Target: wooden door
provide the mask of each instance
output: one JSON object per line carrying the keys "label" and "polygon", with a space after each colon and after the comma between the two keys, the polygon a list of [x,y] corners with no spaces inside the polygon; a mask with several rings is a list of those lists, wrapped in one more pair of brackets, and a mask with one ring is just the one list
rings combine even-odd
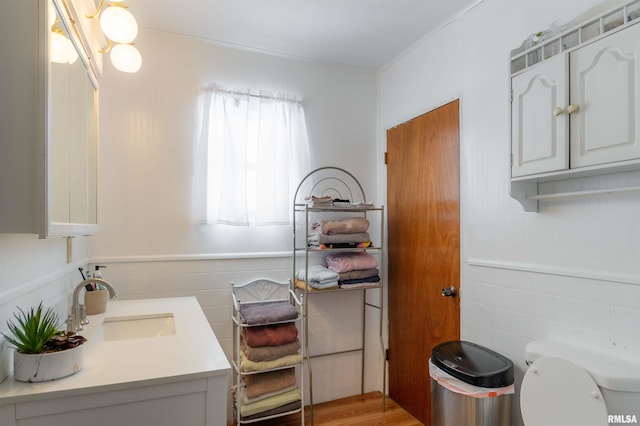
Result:
{"label": "wooden door", "polygon": [[430,424],[431,414],[428,362],[433,347],[442,342],[459,339],[460,319],[459,297],[442,297],[442,289],[451,286],[459,287],[460,254],[459,193],[459,101],[455,101],[387,131],[388,174],[387,193],[388,216],[389,362],[389,397],[423,423]]}
{"label": "wooden door", "polygon": [[637,85],[640,80],[640,26],[635,25],[579,49],[570,53],[570,89],[571,103],[579,108],[571,114],[571,164],[572,168],[640,158],[640,143],[638,136],[637,124],[640,120],[640,98]]}
{"label": "wooden door", "polygon": [[566,54],[560,54],[513,78],[512,87],[512,177],[524,176],[539,173],[569,169],[569,117],[565,110],[568,104],[568,58]]}

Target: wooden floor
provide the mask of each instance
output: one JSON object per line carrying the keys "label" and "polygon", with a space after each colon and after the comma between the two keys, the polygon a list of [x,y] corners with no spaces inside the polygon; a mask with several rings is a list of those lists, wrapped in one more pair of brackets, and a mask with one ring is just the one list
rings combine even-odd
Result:
{"label": "wooden floor", "polygon": [[[340,426],[344,425],[355,426],[370,426],[381,425],[404,426],[422,426],[424,425],[409,414],[388,398],[386,398],[386,410],[382,410],[382,396],[380,392],[374,392],[314,405],[314,426]],[[251,425],[262,426],[301,426],[300,414],[289,416],[262,422],[251,423]],[[305,426],[311,425],[309,408],[305,407]],[[230,426],[235,424],[229,422]]]}

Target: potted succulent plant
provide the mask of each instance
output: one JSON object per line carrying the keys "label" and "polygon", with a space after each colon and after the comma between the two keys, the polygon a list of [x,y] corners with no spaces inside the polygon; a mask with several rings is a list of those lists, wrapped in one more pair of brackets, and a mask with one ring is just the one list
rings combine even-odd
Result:
{"label": "potted succulent plant", "polygon": [[18,307],[18,312],[14,313],[15,322],[7,320],[8,333],[3,333],[5,340],[15,348],[14,361],[14,376],[17,381],[36,382],[47,381],[68,376],[81,370],[84,365],[84,348],[82,344],[87,340],[79,335],[70,335],[58,329],[60,323],[58,315],[50,308],[44,309],[41,302],[37,308],[31,308],[27,313]]}

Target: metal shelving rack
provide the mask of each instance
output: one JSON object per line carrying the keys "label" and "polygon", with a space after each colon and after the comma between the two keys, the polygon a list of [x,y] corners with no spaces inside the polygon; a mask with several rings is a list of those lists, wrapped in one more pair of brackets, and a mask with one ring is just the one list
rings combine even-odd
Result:
{"label": "metal shelving rack", "polygon": [[[313,388],[312,359],[316,358],[361,351],[361,394],[364,393],[365,360],[367,307],[377,309],[379,313],[379,337],[383,363],[382,410],[386,408],[386,350],[383,338],[384,284],[383,261],[384,221],[384,207],[368,204],[362,185],[349,171],[335,167],[322,167],[311,172],[301,181],[295,193],[293,207],[293,268],[292,283],[295,282],[297,270],[304,268],[306,277],[311,262],[316,262],[316,258],[330,253],[364,251],[377,254],[381,280],[378,285],[352,289],[344,288],[310,291],[307,284],[302,290],[293,286],[294,290],[302,296],[305,301],[302,312],[304,327],[304,352],[306,357],[309,389],[309,406],[311,425],[313,425]],[[315,294],[338,293],[346,291],[362,291],[363,306],[362,311],[362,340],[359,347],[342,351],[319,354],[310,354],[308,340],[309,333],[308,296]],[[379,245],[363,248],[320,249],[308,247],[307,236],[312,224],[312,217],[341,216],[351,217],[360,215],[367,218],[379,214]],[[304,199],[312,195],[317,196],[328,196],[343,200],[350,200],[352,206],[313,206]],[[380,290],[379,305],[367,302],[367,290]],[[301,237],[298,227],[305,229]]]}
{"label": "metal shelving rack", "polygon": [[[242,329],[251,326],[243,323],[240,312],[240,305],[268,302],[287,301],[296,307],[299,314],[297,319],[275,322],[260,325],[269,325],[293,322],[304,323],[304,319],[301,315],[305,302],[292,291],[290,282],[281,283],[266,279],[259,279],[240,285],[231,282],[232,291],[233,356],[232,363],[233,368],[232,395],[234,417],[238,425],[254,423],[299,413],[301,426],[305,425],[304,380],[304,375],[301,362],[268,370],[244,372],[241,368],[240,343]],[[300,408],[272,415],[258,416],[253,416],[249,419],[242,417],[239,389],[242,384],[242,376],[265,373],[272,371],[293,368],[298,369],[299,376],[298,385],[300,392]],[[299,338],[301,342],[305,341],[305,326],[301,323]],[[305,347],[301,343],[301,355],[303,360],[305,356]]]}

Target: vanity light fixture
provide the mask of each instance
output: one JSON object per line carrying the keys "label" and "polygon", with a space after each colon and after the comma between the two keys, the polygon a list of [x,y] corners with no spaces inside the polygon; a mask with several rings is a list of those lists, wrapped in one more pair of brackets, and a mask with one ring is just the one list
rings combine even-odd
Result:
{"label": "vanity light fixture", "polygon": [[95,14],[86,17],[92,19],[100,15],[100,26],[105,36],[108,40],[108,45],[99,51],[101,53],[111,52],[110,58],[114,67],[120,71],[131,73],[135,73],[140,69],[142,62],[142,58],[139,52],[133,43],[138,33],[138,26],[135,18],[128,10],[128,6],[122,1],[115,1],[109,2],[104,10],[104,0],[100,0]]}

